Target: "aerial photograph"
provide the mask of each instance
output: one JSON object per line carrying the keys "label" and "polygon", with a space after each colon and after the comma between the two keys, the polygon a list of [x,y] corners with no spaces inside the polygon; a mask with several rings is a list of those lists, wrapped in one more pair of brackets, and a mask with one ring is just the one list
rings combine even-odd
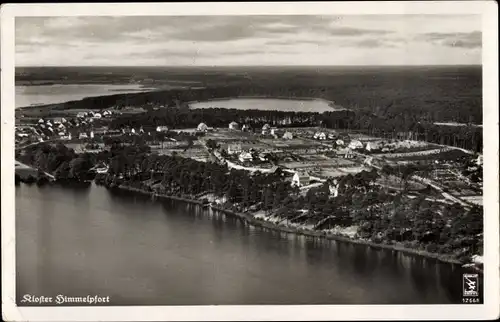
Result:
{"label": "aerial photograph", "polygon": [[16,303],[20,306],[115,306],[409,304],[483,304],[483,160],[482,33],[481,16],[472,14],[302,15],[104,16],[15,17],[15,199]]}

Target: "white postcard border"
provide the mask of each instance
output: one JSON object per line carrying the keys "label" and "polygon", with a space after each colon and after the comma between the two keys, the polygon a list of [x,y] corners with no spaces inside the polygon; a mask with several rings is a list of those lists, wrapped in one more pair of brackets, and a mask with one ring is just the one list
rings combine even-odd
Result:
{"label": "white postcard border", "polygon": [[[499,313],[499,258],[498,141],[498,8],[495,1],[373,2],[357,2],[229,3],[181,3],[71,4],[9,4],[1,6],[1,101],[3,107],[1,111],[1,126],[2,250],[2,314],[5,321],[134,321],[175,320],[179,321],[198,320],[367,320],[383,319],[392,320],[400,319],[423,320],[453,319],[462,320],[495,319]],[[481,14],[483,21],[483,83],[484,175],[484,243],[484,305],[312,305],[282,306],[277,305],[261,306],[149,306],[113,307],[16,307],[15,302],[15,240],[14,161],[14,91],[14,16],[43,16],[176,15],[255,15],[259,14],[279,14],[283,15],[314,14],[332,15],[359,14]]]}

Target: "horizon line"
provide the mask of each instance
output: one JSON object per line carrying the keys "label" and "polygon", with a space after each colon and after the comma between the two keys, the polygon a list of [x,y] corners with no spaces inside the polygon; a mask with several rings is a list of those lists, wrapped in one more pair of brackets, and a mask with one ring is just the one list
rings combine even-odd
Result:
{"label": "horizon line", "polygon": [[265,68],[273,67],[298,67],[296,68],[305,67],[311,68],[318,67],[455,67],[467,67],[465,66],[474,67],[481,67],[484,65],[482,64],[432,64],[412,65],[414,64],[406,65],[79,65],[68,65],[62,66],[58,65],[22,66],[15,66],[15,68],[50,68],[91,67],[138,67],[136,68],[145,67],[157,67],[180,68],[219,68],[242,67],[267,67]]}

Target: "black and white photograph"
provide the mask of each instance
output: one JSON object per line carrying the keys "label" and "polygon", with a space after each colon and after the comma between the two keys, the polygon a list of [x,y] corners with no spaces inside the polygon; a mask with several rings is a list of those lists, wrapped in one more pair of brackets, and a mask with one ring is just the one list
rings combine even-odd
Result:
{"label": "black and white photograph", "polygon": [[[2,228],[2,253],[8,254],[10,276],[2,275],[10,307],[1,310],[6,321],[44,320],[32,310],[44,308],[45,320],[170,319],[295,320],[377,318],[439,318],[447,315],[469,319],[494,319],[499,315],[498,252],[498,66],[497,7],[495,2],[430,2],[418,5],[410,1],[387,3],[253,3],[173,4],[71,4],[7,5],[2,7]],[[178,310],[176,315],[143,316],[135,309]],[[240,306],[224,316],[213,312]],[[348,316],[336,315],[336,306],[342,306]],[[395,314],[380,311],[382,307],[393,307]],[[90,313],[70,313],[76,307]]]}

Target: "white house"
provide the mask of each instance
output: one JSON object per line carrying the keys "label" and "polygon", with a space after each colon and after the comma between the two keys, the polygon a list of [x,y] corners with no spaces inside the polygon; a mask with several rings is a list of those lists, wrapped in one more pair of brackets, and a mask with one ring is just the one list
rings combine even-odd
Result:
{"label": "white house", "polygon": [[197,131],[204,132],[208,131],[208,126],[204,123],[200,123],[197,127]]}
{"label": "white house", "polygon": [[92,130],[90,133],[90,138],[94,138],[94,133]]}
{"label": "white house", "polygon": [[79,134],[79,139],[81,139],[88,138],[88,137],[87,133],[83,132]]}
{"label": "white house", "polygon": [[311,180],[309,175],[306,173],[302,173],[296,172],[293,177],[292,180],[292,186],[296,186],[300,187],[305,186],[309,184]]}
{"label": "white house", "polygon": [[41,124],[45,123],[44,122],[44,120],[43,119],[39,119],[38,123]]}
{"label": "white house", "polygon": [[350,159],[354,158],[354,154],[353,154],[351,149],[346,149],[344,156],[344,158],[349,159]]}
{"label": "white house", "polygon": [[227,148],[228,155],[229,154],[234,154],[241,153],[242,151],[242,149],[241,144],[229,144]]}
{"label": "white house", "polygon": [[377,142],[368,142],[366,145],[365,149],[368,151],[371,151],[380,150],[381,148],[380,144]]}
{"label": "white house", "polygon": [[93,117],[96,119],[101,119],[102,117],[103,116],[99,113],[95,113]]}
{"label": "white house", "polygon": [[242,131],[250,131],[251,129],[251,127],[249,125],[245,124],[242,126]]}
{"label": "white house", "polygon": [[269,124],[265,124],[262,128],[262,131],[267,131],[271,129],[269,128],[271,128]]}
{"label": "white house", "polygon": [[253,159],[251,153],[247,152],[242,152],[239,156],[239,160],[242,162],[248,161],[252,161]]}
{"label": "white house", "polygon": [[354,140],[349,143],[348,147],[353,150],[358,149],[359,149],[363,148],[363,144],[358,140]]}
{"label": "white house", "polygon": [[130,133],[135,134],[136,132],[134,128],[132,128],[130,132]]}
{"label": "white house", "polygon": [[284,133],[283,138],[283,139],[287,139],[289,140],[293,139],[293,134],[290,132],[288,131]]}
{"label": "white house", "polygon": [[157,126],[156,131],[159,132],[167,132],[169,130],[167,126]]}
{"label": "white house", "polygon": [[345,144],[343,140],[339,139],[335,142],[337,146],[344,146],[344,144]]}
{"label": "white house", "polygon": [[239,128],[239,127],[238,123],[237,123],[233,121],[233,123],[232,121],[229,125],[229,129],[232,130],[238,130]]}
{"label": "white house", "polygon": [[333,184],[329,185],[329,189],[330,193],[333,197],[337,197],[338,195],[338,191],[339,185],[337,181],[338,180],[334,180]]}
{"label": "white house", "polygon": [[325,140],[326,138],[326,134],[323,132],[316,132],[314,135],[314,139],[321,140]]}
{"label": "white house", "polygon": [[478,166],[482,166],[483,164],[483,155],[479,155],[477,159],[476,158],[476,163]]}
{"label": "white house", "polygon": [[77,114],[77,118],[85,118],[87,114],[88,113],[82,112],[78,112]]}

